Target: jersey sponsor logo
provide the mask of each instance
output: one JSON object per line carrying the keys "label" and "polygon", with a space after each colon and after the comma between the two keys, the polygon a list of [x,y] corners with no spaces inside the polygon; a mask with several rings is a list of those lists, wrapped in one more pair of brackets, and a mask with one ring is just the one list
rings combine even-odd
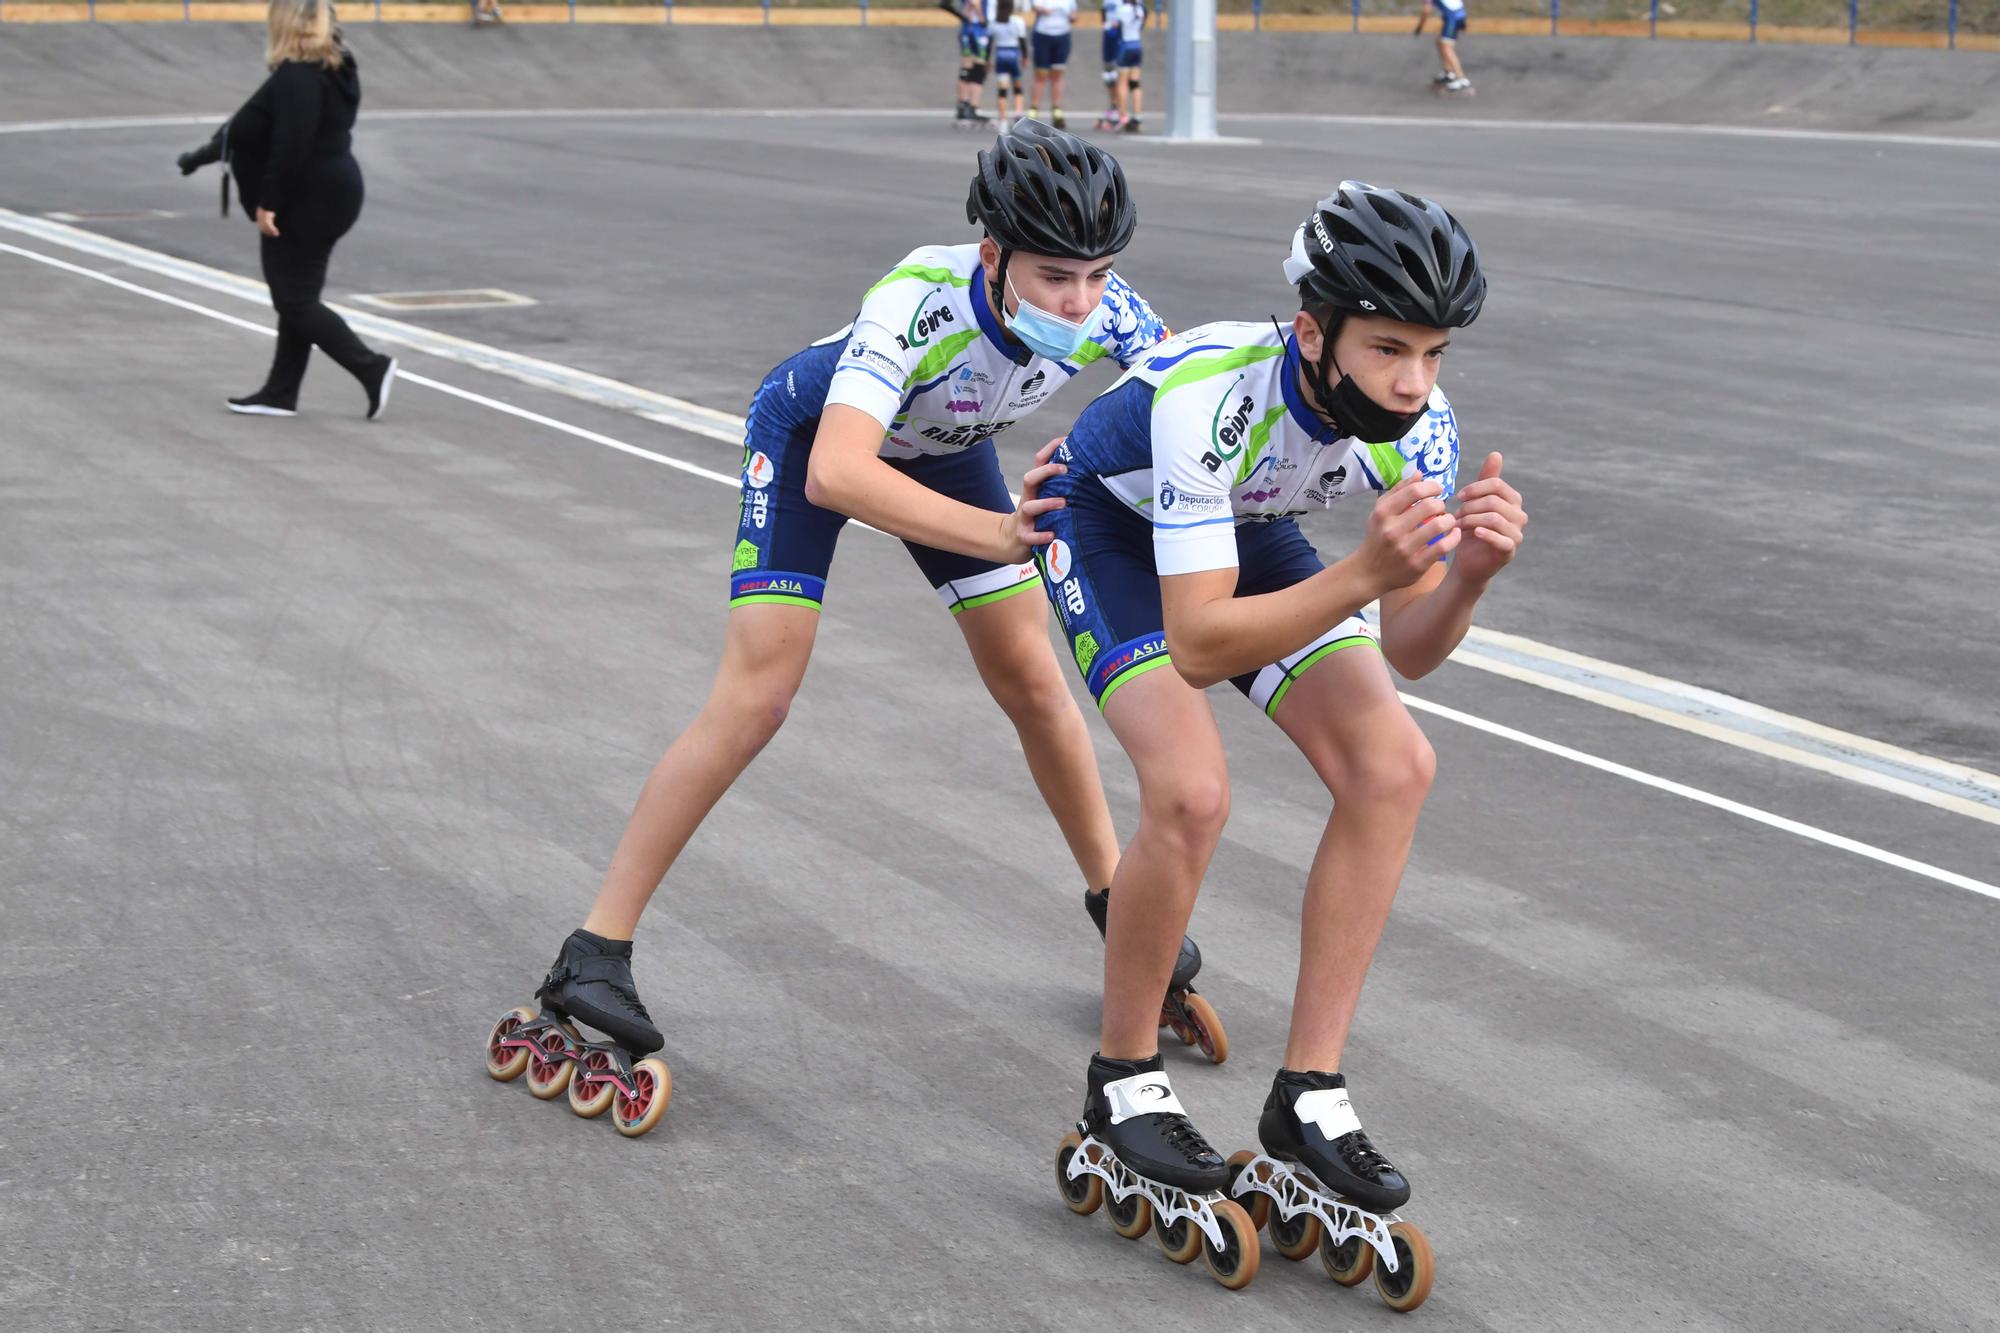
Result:
{"label": "jersey sponsor logo", "polygon": [[1087,630],[1078,634],[1073,641],[1073,651],[1080,671],[1088,674],[1092,663],[1100,649],[1093,633]]}
{"label": "jersey sponsor logo", "polygon": [[1073,552],[1062,539],[1056,539],[1049,544],[1045,558],[1045,567],[1050,579],[1058,583],[1068,579],[1073,566]]}
{"label": "jersey sponsor logo", "polygon": [[928,345],[933,335],[946,325],[954,322],[954,315],[948,305],[927,309],[931,300],[941,292],[943,288],[933,288],[919,303],[912,316],[905,335],[898,338],[899,345],[906,351],[924,347]]}
{"label": "jersey sponsor logo", "polygon": [[807,592],[805,585],[797,578],[779,575],[738,581],[731,592],[733,597],[741,597],[754,594],[764,594],[806,596]]}
{"label": "jersey sponsor logo", "polygon": [[1306,491],[1307,498],[1321,504],[1327,504],[1344,493],[1347,471],[1344,464],[1320,475],[1315,485]]}
{"label": "jersey sponsor logo", "polygon": [[734,552],[732,566],[732,573],[754,568],[759,561],[759,552],[757,546],[747,539],[739,540]]}
{"label": "jersey sponsor logo", "polygon": [[755,527],[760,530],[766,527],[768,519],[768,492],[761,489],[752,491],[750,499],[751,518]]}
{"label": "jersey sponsor logo", "polygon": [[1297,467],[1291,460],[1268,454],[1254,466],[1242,484],[1247,487],[1242,497],[1246,503],[1261,504],[1277,498],[1289,484],[1286,476]]}
{"label": "jersey sponsor logo", "polygon": [[1014,423],[1010,420],[975,423],[953,427],[928,426],[921,429],[919,433],[929,441],[953,449],[964,449],[978,445]]}
{"label": "jersey sponsor logo", "polygon": [[1036,370],[1022,385],[1020,391],[1023,396],[1030,395],[1039,390],[1046,381],[1046,371]]}
{"label": "jersey sponsor logo", "polygon": [[1196,495],[1176,491],[1174,505],[1176,512],[1186,514],[1197,514],[1212,513],[1228,507],[1231,502],[1229,496],[1209,495]]}
{"label": "jersey sponsor logo", "polygon": [[1067,613],[1064,618],[1066,625],[1071,618],[1084,615],[1087,605],[1078,580],[1071,576],[1073,565],[1073,551],[1063,540],[1057,539],[1049,544],[1044,555],[1044,570],[1047,578],[1061,600],[1061,609]]}
{"label": "jersey sponsor logo", "polygon": [[1165,653],[1168,647],[1163,636],[1156,636],[1127,646],[1113,655],[1100,661],[1097,674],[1100,689],[1129,668],[1153,656]]}
{"label": "jersey sponsor logo", "polygon": [[982,409],[982,403],[977,399],[966,399],[962,398],[948,401],[945,405],[945,410],[955,413],[967,413],[978,414]]}
{"label": "jersey sponsor logo", "polygon": [[1072,459],[1072,452],[1065,436],[1063,441],[1059,443],[1055,453],[1055,458],[1066,463]]}
{"label": "jersey sponsor logo", "polygon": [[883,373],[885,377],[895,382],[907,381],[907,372],[901,362],[887,353],[857,341],[849,344],[848,357]]}
{"label": "jersey sponsor logo", "polygon": [[746,463],[744,473],[746,484],[755,489],[760,491],[769,485],[776,475],[773,463],[762,450],[754,452]]}
{"label": "jersey sponsor logo", "polygon": [[1172,510],[1179,495],[1170,483],[1163,483],[1160,488],[1159,495],[1159,506],[1162,512]]}
{"label": "jersey sponsor logo", "polygon": [[1239,375],[1219,402],[1211,424],[1211,449],[1203,458],[1205,466],[1209,457],[1217,458],[1217,464],[1209,469],[1213,472],[1220,464],[1236,457],[1244,445],[1250,421],[1255,412],[1254,397],[1246,394],[1236,401],[1233,411],[1225,418],[1224,413],[1231,405],[1231,399],[1237,386],[1241,384],[1245,376]]}

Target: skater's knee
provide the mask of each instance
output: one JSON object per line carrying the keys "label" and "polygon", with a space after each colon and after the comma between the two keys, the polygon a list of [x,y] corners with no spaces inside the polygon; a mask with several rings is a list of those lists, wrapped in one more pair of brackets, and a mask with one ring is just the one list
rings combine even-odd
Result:
{"label": "skater's knee", "polygon": [[752,749],[760,749],[774,737],[788,718],[798,682],[787,673],[759,672],[740,679],[719,683],[706,706],[726,728]]}
{"label": "skater's knee", "polygon": [[1029,729],[1065,720],[1077,710],[1060,667],[1051,654],[1045,651],[1037,656],[1023,655],[984,673],[991,696],[1018,729]]}
{"label": "skater's knee", "polygon": [[1161,777],[1149,787],[1142,785],[1143,814],[1156,818],[1161,832],[1186,844],[1186,851],[1210,849],[1218,842],[1229,813],[1230,796],[1226,773],[1195,767]]}
{"label": "skater's knee", "polygon": [[1419,805],[1427,796],[1435,778],[1437,762],[1434,748],[1413,721],[1388,740],[1362,747],[1340,766],[1333,786],[1336,800],[1379,802],[1405,807]]}

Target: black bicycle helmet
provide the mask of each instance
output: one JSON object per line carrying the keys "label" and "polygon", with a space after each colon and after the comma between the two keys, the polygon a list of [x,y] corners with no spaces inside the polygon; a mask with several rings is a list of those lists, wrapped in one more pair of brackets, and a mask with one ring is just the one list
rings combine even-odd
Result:
{"label": "black bicycle helmet", "polygon": [[1483,304],[1487,288],[1474,244],[1462,225],[1442,206],[1428,199],[1349,180],[1321,202],[1297,231],[1285,267],[1286,280],[1298,287],[1302,300],[1328,305],[1344,313],[1375,314],[1438,329],[1472,324]]}
{"label": "black bicycle helmet", "polygon": [[1136,228],[1136,210],[1117,159],[1076,136],[1029,117],[1018,122],[978,156],[978,170],[972,182],[966,208],[968,221],[979,223],[1003,250],[1081,260],[1096,260],[1125,250]]}

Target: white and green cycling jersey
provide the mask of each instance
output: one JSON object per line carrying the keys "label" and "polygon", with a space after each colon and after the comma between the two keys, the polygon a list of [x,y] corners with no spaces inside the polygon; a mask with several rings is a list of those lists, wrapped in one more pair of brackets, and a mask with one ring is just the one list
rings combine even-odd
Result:
{"label": "white and green cycling jersey", "polygon": [[1299,385],[1299,352],[1290,332],[1271,324],[1221,322],[1190,329],[1158,344],[1080,417],[1066,441],[1071,482],[1093,475],[1111,495],[1150,519],[1157,572],[1163,576],[1237,566],[1236,525],[1304,513],[1359,490],[1378,492],[1394,486],[1412,466],[1442,483],[1447,499],[1453,490],[1460,449],[1455,419],[1443,391],[1433,388],[1426,414],[1401,441],[1370,444],[1331,428],[1307,405]]}
{"label": "white and green cycling jersey", "polygon": [[[1108,356],[1127,368],[1168,333],[1146,302],[1113,272],[1104,290],[1100,330],[1071,357],[1058,362],[1035,354],[1009,336],[991,306],[976,244],[920,247],[868,291],[854,323],[812,346],[836,351],[825,358],[824,405],[851,405],[882,423],[886,433],[880,456],[897,460],[957,453],[986,441],[1038,407],[1087,364]],[[800,385],[799,401],[813,396]]]}

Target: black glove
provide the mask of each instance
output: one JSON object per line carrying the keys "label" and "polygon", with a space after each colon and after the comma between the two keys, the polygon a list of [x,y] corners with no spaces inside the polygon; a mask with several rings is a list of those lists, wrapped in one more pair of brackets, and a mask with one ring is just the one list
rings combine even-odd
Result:
{"label": "black glove", "polygon": [[220,160],[221,156],[221,146],[218,138],[210,141],[197,149],[181,154],[177,159],[177,164],[183,176],[192,174],[201,167]]}

